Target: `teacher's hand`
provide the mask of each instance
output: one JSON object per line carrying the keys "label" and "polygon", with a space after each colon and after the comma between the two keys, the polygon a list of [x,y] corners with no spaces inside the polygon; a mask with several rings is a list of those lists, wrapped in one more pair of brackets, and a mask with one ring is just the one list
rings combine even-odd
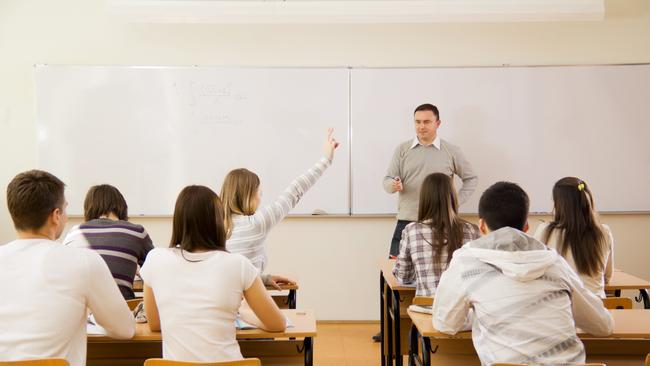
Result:
{"label": "teacher's hand", "polygon": [[394,191],[397,192],[401,192],[403,189],[403,187],[401,179],[399,177],[395,177],[393,180],[392,186]]}

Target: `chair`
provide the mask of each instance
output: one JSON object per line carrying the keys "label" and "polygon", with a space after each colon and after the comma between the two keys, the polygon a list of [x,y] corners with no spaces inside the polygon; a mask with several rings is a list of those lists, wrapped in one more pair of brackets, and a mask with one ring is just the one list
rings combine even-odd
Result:
{"label": "chair", "polygon": [[631,299],[630,298],[620,297],[608,297],[610,298],[606,298],[602,299],[605,308],[610,309],[631,309],[633,308],[633,304]]}
{"label": "chair", "polygon": [[201,363],[203,362],[192,362],[176,361],[160,359],[147,359],[144,364],[144,366],[261,366],[261,361],[256,358],[245,358],[247,359],[233,361],[213,362]]}
{"label": "chair", "polygon": [[39,359],[19,361],[0,361],[0,366],[69,366],[69,363],[65,359],[55,358],[48,358],[46,359]]}
{"label": "chair", "polygon": [[428,306],[432,306],[433,304],[433,299],[432,297],[416,296],[415,298],[414,296],[412,303],[413,305]]}
{"label": "chair", "polygon": [[650,354],[648,354],[645,361],[645,366],[650,366]]}
{"label": "chair", "polygon": [[139,303],[143,301],[142,299],[132,299],[130,300],[126,300],[128,306],[131,311],[132,311],[137,307]]}

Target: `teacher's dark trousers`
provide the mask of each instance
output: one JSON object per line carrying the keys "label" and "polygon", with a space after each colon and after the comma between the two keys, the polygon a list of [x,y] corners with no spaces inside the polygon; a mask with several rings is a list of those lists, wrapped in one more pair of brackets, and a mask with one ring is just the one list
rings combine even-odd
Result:
{"label": "teacher's dark trousers", "polygon": [[405,226],[412,222],[407,220],[398,220],[395,228],[391,242],[390,251],[390,256],[397,256],[399,252],[399,245],[401,240],[402,234],[403,229],[404,230]]}

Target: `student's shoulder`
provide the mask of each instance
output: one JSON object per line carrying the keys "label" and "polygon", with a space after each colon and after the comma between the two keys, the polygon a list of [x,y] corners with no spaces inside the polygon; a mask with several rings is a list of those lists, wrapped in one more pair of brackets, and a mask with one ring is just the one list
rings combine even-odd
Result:
{"label": "student's shoulder", "polygon": [[221,251],[219,260],[224,263],[238,266],[247,265],[252,265],[250,259],[241,254],[237,253],[233,253],[225,251]]}

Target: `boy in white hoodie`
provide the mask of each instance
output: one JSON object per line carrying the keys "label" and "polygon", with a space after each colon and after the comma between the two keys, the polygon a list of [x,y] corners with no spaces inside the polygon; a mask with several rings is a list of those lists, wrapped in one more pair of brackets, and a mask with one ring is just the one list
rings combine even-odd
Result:
{"label": "boy in white hoodie", "polygon": [[483,365],[490,365],[495,362],[546,364],[585,363],[585,353],[583,344],[576,334],[576,326],[595,336],[607,336],[613,331],[613,320],[600,299],[584,288],[579,278],[563,258],[540,242],[525,233],[528,229],[527,217],[529,205],[528,196],[517,184],[499,181],[484,192],[479,203],[479,227],[484,236],[465,245],[456,251],[446,271],[442,274],[433,306],[433,326],[441,332],[454,334],[462,329],[470,310],[474,311],[471,323],[473,344]]}

